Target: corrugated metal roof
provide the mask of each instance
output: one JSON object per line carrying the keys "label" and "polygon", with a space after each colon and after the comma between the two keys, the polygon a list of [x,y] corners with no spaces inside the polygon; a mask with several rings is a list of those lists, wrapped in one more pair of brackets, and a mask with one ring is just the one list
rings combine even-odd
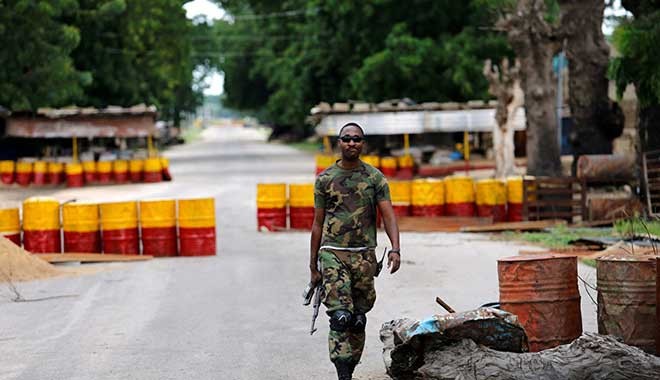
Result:
{"label": "corrugated metal roof", "polygon": [[84,116],[99,115],[129,115],[152,114],[157,114],[157,109],[154,105],[148,106],[144,104],[140,104],[130,107],[110,106],[100,109],[88,107],[76,107],[54,108],[39,108],[34,115],[55,119],[80,115]]}

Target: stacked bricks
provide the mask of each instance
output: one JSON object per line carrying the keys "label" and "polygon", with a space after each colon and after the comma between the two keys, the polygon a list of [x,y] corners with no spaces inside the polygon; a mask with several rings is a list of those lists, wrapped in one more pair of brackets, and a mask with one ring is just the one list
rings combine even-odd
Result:
{"label": "stacked bricks", "polygon": [[33,253],[57,253],[61,252],[60,228],[60,206],[58,201],[52,198],[42,197],[34,197],[26,199],[23,203],[23,236],[24,248]]}
{"label": "stacked bricks", "polygon": [[108,184],[112,182],[112,176],[113,166],[112,161],[99,161],[96,165],[97,179],[98,183],[103,184]]}
{"label": "stacked bricks", "polygon": [[83,166],[79,163],[68,163],[65,170],[66,174],[66,181],[67,187],[82,187],[84,183],[83,170]]}
{"label": "stacked bricks", "polygon": [[201,199],[178,200],[178,216],[180,247],[180,256],[207,256],[216,254],[215,210],[214,199],[210,198],[205,198]]}
{"label": "stacked bricks", "polygon": [[133,201],[127,202],[105,203],[100,205],[103,252],[107,253],[126,254],[139,254],[138,224],[137,211],[137,203]]}
{"label": "stacked bricks", "polygon": [[67,203],[62,206],[62,225],[64,241],[64,251],[68,253],[70,252],[83,253],[101,253],[101,242],[99,224],[99,205],[91,203]]}
{"label": "stacked bricks", "polygon": [[44,186],[47,182],[48,164],[44,161],[36,161],[33,165],[33,171],[32,182],[38,186]]}
{"label": "stacked bricks", "polygon": [[493,223],[503,222],[507,220],[506,206],[507,198],[506,184],[500,180],[492,179],[483,179],[476,182],[476,193],[477,215],[480,217],[492,217]]}
{"label": "stacked bricks", "polygon": [[48,162],[48,171],[47,180],[48,184],[53,185],[58,185],[64,182],[64,165],[59,162]]}
{"label": "stacked bricks", "polygon": [[93,183],[97,182],[97,166],[95,161],[91,160],[89,161],[84,161],[82,162],[84,177],[84,182],[87,183]]}
{"label": "stacked bricks", "polygon": [[336,162],[337,158],[336,156],[327,154],[318,154],[315,156],[316,168],[315,172],[317,176],[318,175],[326,169],[331,166]]}
{"label": "stacked bricks", "polygon": [[0,161],[0,181],[4,184],[12,184],[14,181],[15,163],[12,161]]}
{"label": "stacked bricks", "polygon": [[412,216],[440,216],[444,215],[445,194],[444,189],[444,184],[442,180],[422,179],[417,179],[412,182],[411,189]]}
{"label": "stacked bricks", "polygon": [[28,186],[32,180],[33,174],[33,163],[26,161],[18,161],[16,164],[16,176],[15,181],[21,186]]}
{"label": "stacked bricks", "polygon": [[410,216],[411,202],[411,181],[390,181],[389,184],[391,199],[395,215],[398,217],[406,216]]}
{"label": "stacked bricks", "polygon": [[295,229],[310,230],[312,226],[314,218],[314,183],[305,183],[303,184],[289,184],[289,206],[290,228]]}
{"label": "stacked bricks", "polygon": [[475,201],[474,186],[472,178],[464,176],[451,176],[444,179],[446,199],[445,209],[448,216],[471,217],[475,216]]}
{"label": "stacked bricks", "polygon": [[162,169],[161,162],[160,158],[155,157],[151,157],[146,159],[144,163],[144,175],[143,173],[144,182],[150,183],[161,182],[162,180]]}
{"label": "stacked bricks", "polygon": [[380,157],[376,155],[366,155],[361,157],[360,156],[361,161],[374,167],[375,168],[379,169],[380,167]]}
{"label": "stacked bricks", "polygon": [[523,220],[522,210],[523,208],[523,177],[508,177],[507,180],[507,201],[508,217],[508,221],[514,222]]}
{"label": "stacked bricks", "polygon": [[144,160],[138,159],[133,159],[129,161],[129,174],[131,182],[137,183],[143,181]]}
{"label": "stacked bricks", "polygon": [[381,171],[384,175],[388,177],[392,177],[396,176],[397,170],[397,161],[395,157],[382,157],[380,162],[381,166]]}
{"label": "stacked bricks", "polygon": [[128,166],[128,162],[125,160],[114,160],[113,163],[113,176],[115,183],[121,184],[129,182]]}
{"label": "stacked bricks", "polygon": [[171,181],[172,177],[169,170],[169,161],[166,157],[162,157],[160,158],[161,164],[162,181]]}
{"label": "stacked bricks", "polygon": [[4,209],[0,209],[0,236],[8,239],[17,245],[21,245],[20,232],[21,229],[19,217],[19,212],[18,208],[8,208]]}
{"label": "stacked bricks", "polygon": [[403,179],[413,179],[414,162],[414,158],[410,155],[399,156],[397,160],[398,164],[397,177]]}
{"label": "stacked bricks", "polygon": [[258,230],[263,230],[274,231],[284,229],[287,227],[286,221],[287,217],[286,210],[287,197],[286,192],[286,184],[282,183],[277,183],[273,184],[257,184],[257,220]]}
{"label": "stacked bricks", "polygon": [[177,255],[176,209],[176,204],[174,200],[150,200],[148,201],[140,201],[139,205],[140,211],[140,222],[144,255],[151,255],[155,257],[169,257]]}

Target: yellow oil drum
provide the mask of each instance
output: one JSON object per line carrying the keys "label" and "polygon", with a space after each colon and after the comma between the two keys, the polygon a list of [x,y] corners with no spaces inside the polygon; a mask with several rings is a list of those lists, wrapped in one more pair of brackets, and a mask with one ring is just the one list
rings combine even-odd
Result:
{"label": "yellow oil drum", "polygon": [[260,231],[264,229],[271,231],[286,229],[286,205],[287,201],[286,190],[286,184],[282,183],[261,183],[257,185],[257,226]]}
{"label": "yellow oil drum", "polygon": [[129,168],[130,178],[131,182],[137,183],[143,181],[144,160],[140,159],[131,159],[129,162]]}
{"label": "yellow oil drum", "polygon": [[146,158],[144,165],[144,182],[153,183],[162,181],[162,167],[160,158],[156,157]]}
{"label": "yellow oil drum", "polygon": [[396,216],[409,216],[411,207],[411,189],[412,181],[389,181],[389,186],[392,204]]}
{"label": "yellow oil drum", "polygon": [[20,229],[21,231],[19,216],[19,208],[0,208],[0,236],[8,239],[15,244],[20,246],[21,242],[20,237]]}
{"label": "yellow oil drum", "polygon": [[83,168],[82,164],[78,163],[67,163],[65,168],[66,178],[67,187],[82,187],[84,183]]}
{"label": "yellow oil drum", "polygon": [[375,168],[379,169],[381,164],[380,161],[380,157],[377,155],[365,155],[360,157],[361,161],[374,167]]}
{"label": "yellow oil drum", "polygon": [[102,245],[104,253],[120,254],[139,254],[138,223],[138,215],[137,202],[133,201],[124,202],[104,203],[100,204],[100,210],[102,237]]}
{"label": "yellow oil drum", "polygon": [[63,183],[65,179],[64,164],[59,162],[48,162],[48,171],[47,180],[49,184],[54,185],[58,185]]}
{"label": "yellow oil drum", "polygon": [[15,165],[14,161],[8,160],[0,161],[0,182],[8,185],[14,183],[15,169]]}
{"label": "yellow oil drum", "polygon": [[176,200],[144,200],[139,202],[140,219],[140,223],[142,239],[143,254],[158,257],[169,257],[177,255],[176,207]]}
{"label": "yellow oil drum", "polygon": [[290,227],[293,229],[309,230],[311,229],[314,217],[314,183],[296,183],[289,185],[289,209]]}
{"label": "yellow oil drum", "polygon": [[48,163],[45,161],[37,161],[33,163],[33,172],[32,181],[35,185],[39,186],[43,186],[47,183],[48,169]]}
{"label": "yellow oil drum", "polygon": [[162,174],[163,181],[171,181],[172,177],[169,168],[169,159],[165,157],[161,157],[160,160],[161,160]]}
{"label": "yellow oil drum", "polygon": [[98,161],[96,165],[97,179],[99,183],[104,184],[108,184],[112,182],[113,161]]}
{"label": "yellow oil drum", "polygon": [[28,186],[33,179],[33,163],[28,161],[18,161],[16,164],[16,182],[21,186]]}
{"label": "yellow oil drum", "polygon": [[315,156],[316,168],[316,175],[318,175],[326,169],[334,164],[338,158],[337,156],[328,154],[318,154]]}
{"label": "yellow oil drum", "polygon": [[97,181],[97,166],[95,161],[91,160],[89,161],[84,161],[82,162],[84,177],[84,182],[90,184],[88,183],[93,183]]}
{"label": "yellow oil drum", "polygon": [[447,215],[452,216],[471,217],[475,215],[475,198],[474,183],[472,178],[465,176],[451,176],[444,179],[446,201],[445,208]]}
{"label": "yellow oil drum", "polygon": [[64,251],[68,253],[101,253],[101,243],[99,217],[99,208],[98,204],[92,203],[79,203],[67,203],[62,206],[62,225],[64,240]]}
{"label": "yellow oil drum", "polygon": [[413,216],[440,216],[444,215],[445,198],[444,189],[444,183],[442,180],[434,179],[417,179],[412,182],[411,189],[411,209]]}
{"label": "yellow oil drum", "polygon": [[32,197],[27,199],[23,203],[23,238],[24,248],[32,253],[61,253],[60,227],[60,204],[56,199],[47,197]]}
{"label": "yellow oil drum", "polygon": [[476,195],[477,215],[480,217],[492,217],[495,223],[507,221],[506,207],[507,201],[507,190],[506,183],[500,180],[494,179],[484,179],[476,181]]}
{"label": "yellow oil drum", "polygon": [[180,256],[201,256],[216,255],[215,203],[213,198],[202,198],[200,199],[186,199],[178,200],[178,213]]}
{"label": "yellow oil drum", "polygon": [[115,183],[127,183],[129,180],[129,175],[128,171],[129,167],[128,161],[124,160],[115,160],[113,163],[113,175]]}
{"label": "yellow oil drum", "polygon": [[386,176],[388,177],[392,177],[396,176],[397,170],[397,159],[394,157],[386,156],[388,157],[382,157],[380,162],[381,166],[380,168],[382,173]]}
{"label": "yellow oil drum", "polygon": [[406,179],[412,179],[414,172],[414,158],[410,155],[405,155],[397,158],[398,167],[397,174],[397,178]]}
{"label": "yellow oil drum", "polygon": [[519,176],[513,176],[507,178],[507,197],[508,221],[514,222],[523,220],[522,209],[523,211],[523,177]]}

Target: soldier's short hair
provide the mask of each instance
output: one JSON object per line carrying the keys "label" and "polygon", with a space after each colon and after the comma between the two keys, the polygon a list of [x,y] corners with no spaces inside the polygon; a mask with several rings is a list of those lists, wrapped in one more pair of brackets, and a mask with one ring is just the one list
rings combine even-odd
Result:
{"label": "soldier's short hair", "polygon": [[360,131],[363,137],[364,135],[365,137],[365,133],[362,127],[358,124],[354,122],[350,122],[344,125],[340,128],[338,136],[341,136],[342,133],[345,128],[352,127],[357,127]]}

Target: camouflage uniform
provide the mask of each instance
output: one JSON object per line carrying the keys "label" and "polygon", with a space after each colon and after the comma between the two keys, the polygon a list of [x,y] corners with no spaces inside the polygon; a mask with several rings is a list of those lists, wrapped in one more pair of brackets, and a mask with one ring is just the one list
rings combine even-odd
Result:
{"label": "camouflage uniform", "polygon": [[[315,183],[315,207],[325,209],[321,247],[319,254],[325,294],[324,301],[329,317],[337,310],[345,310],[353,314],[366,314],[373,307],[376,297],[374,286],[374,276],[376,269],[376,259],[374,249],[376,245],[376,213],[378,202],[384,200],[390,200],[389,188],[386,179],[380,171],[364,162],[356,168],[349,170],[343,169],[335,164],[320,174]],[[354,366],[359,362],[365,342],[365,331],[336,331],[331,329],[329,333],[329,349],[331,361],[348,361]]]}

